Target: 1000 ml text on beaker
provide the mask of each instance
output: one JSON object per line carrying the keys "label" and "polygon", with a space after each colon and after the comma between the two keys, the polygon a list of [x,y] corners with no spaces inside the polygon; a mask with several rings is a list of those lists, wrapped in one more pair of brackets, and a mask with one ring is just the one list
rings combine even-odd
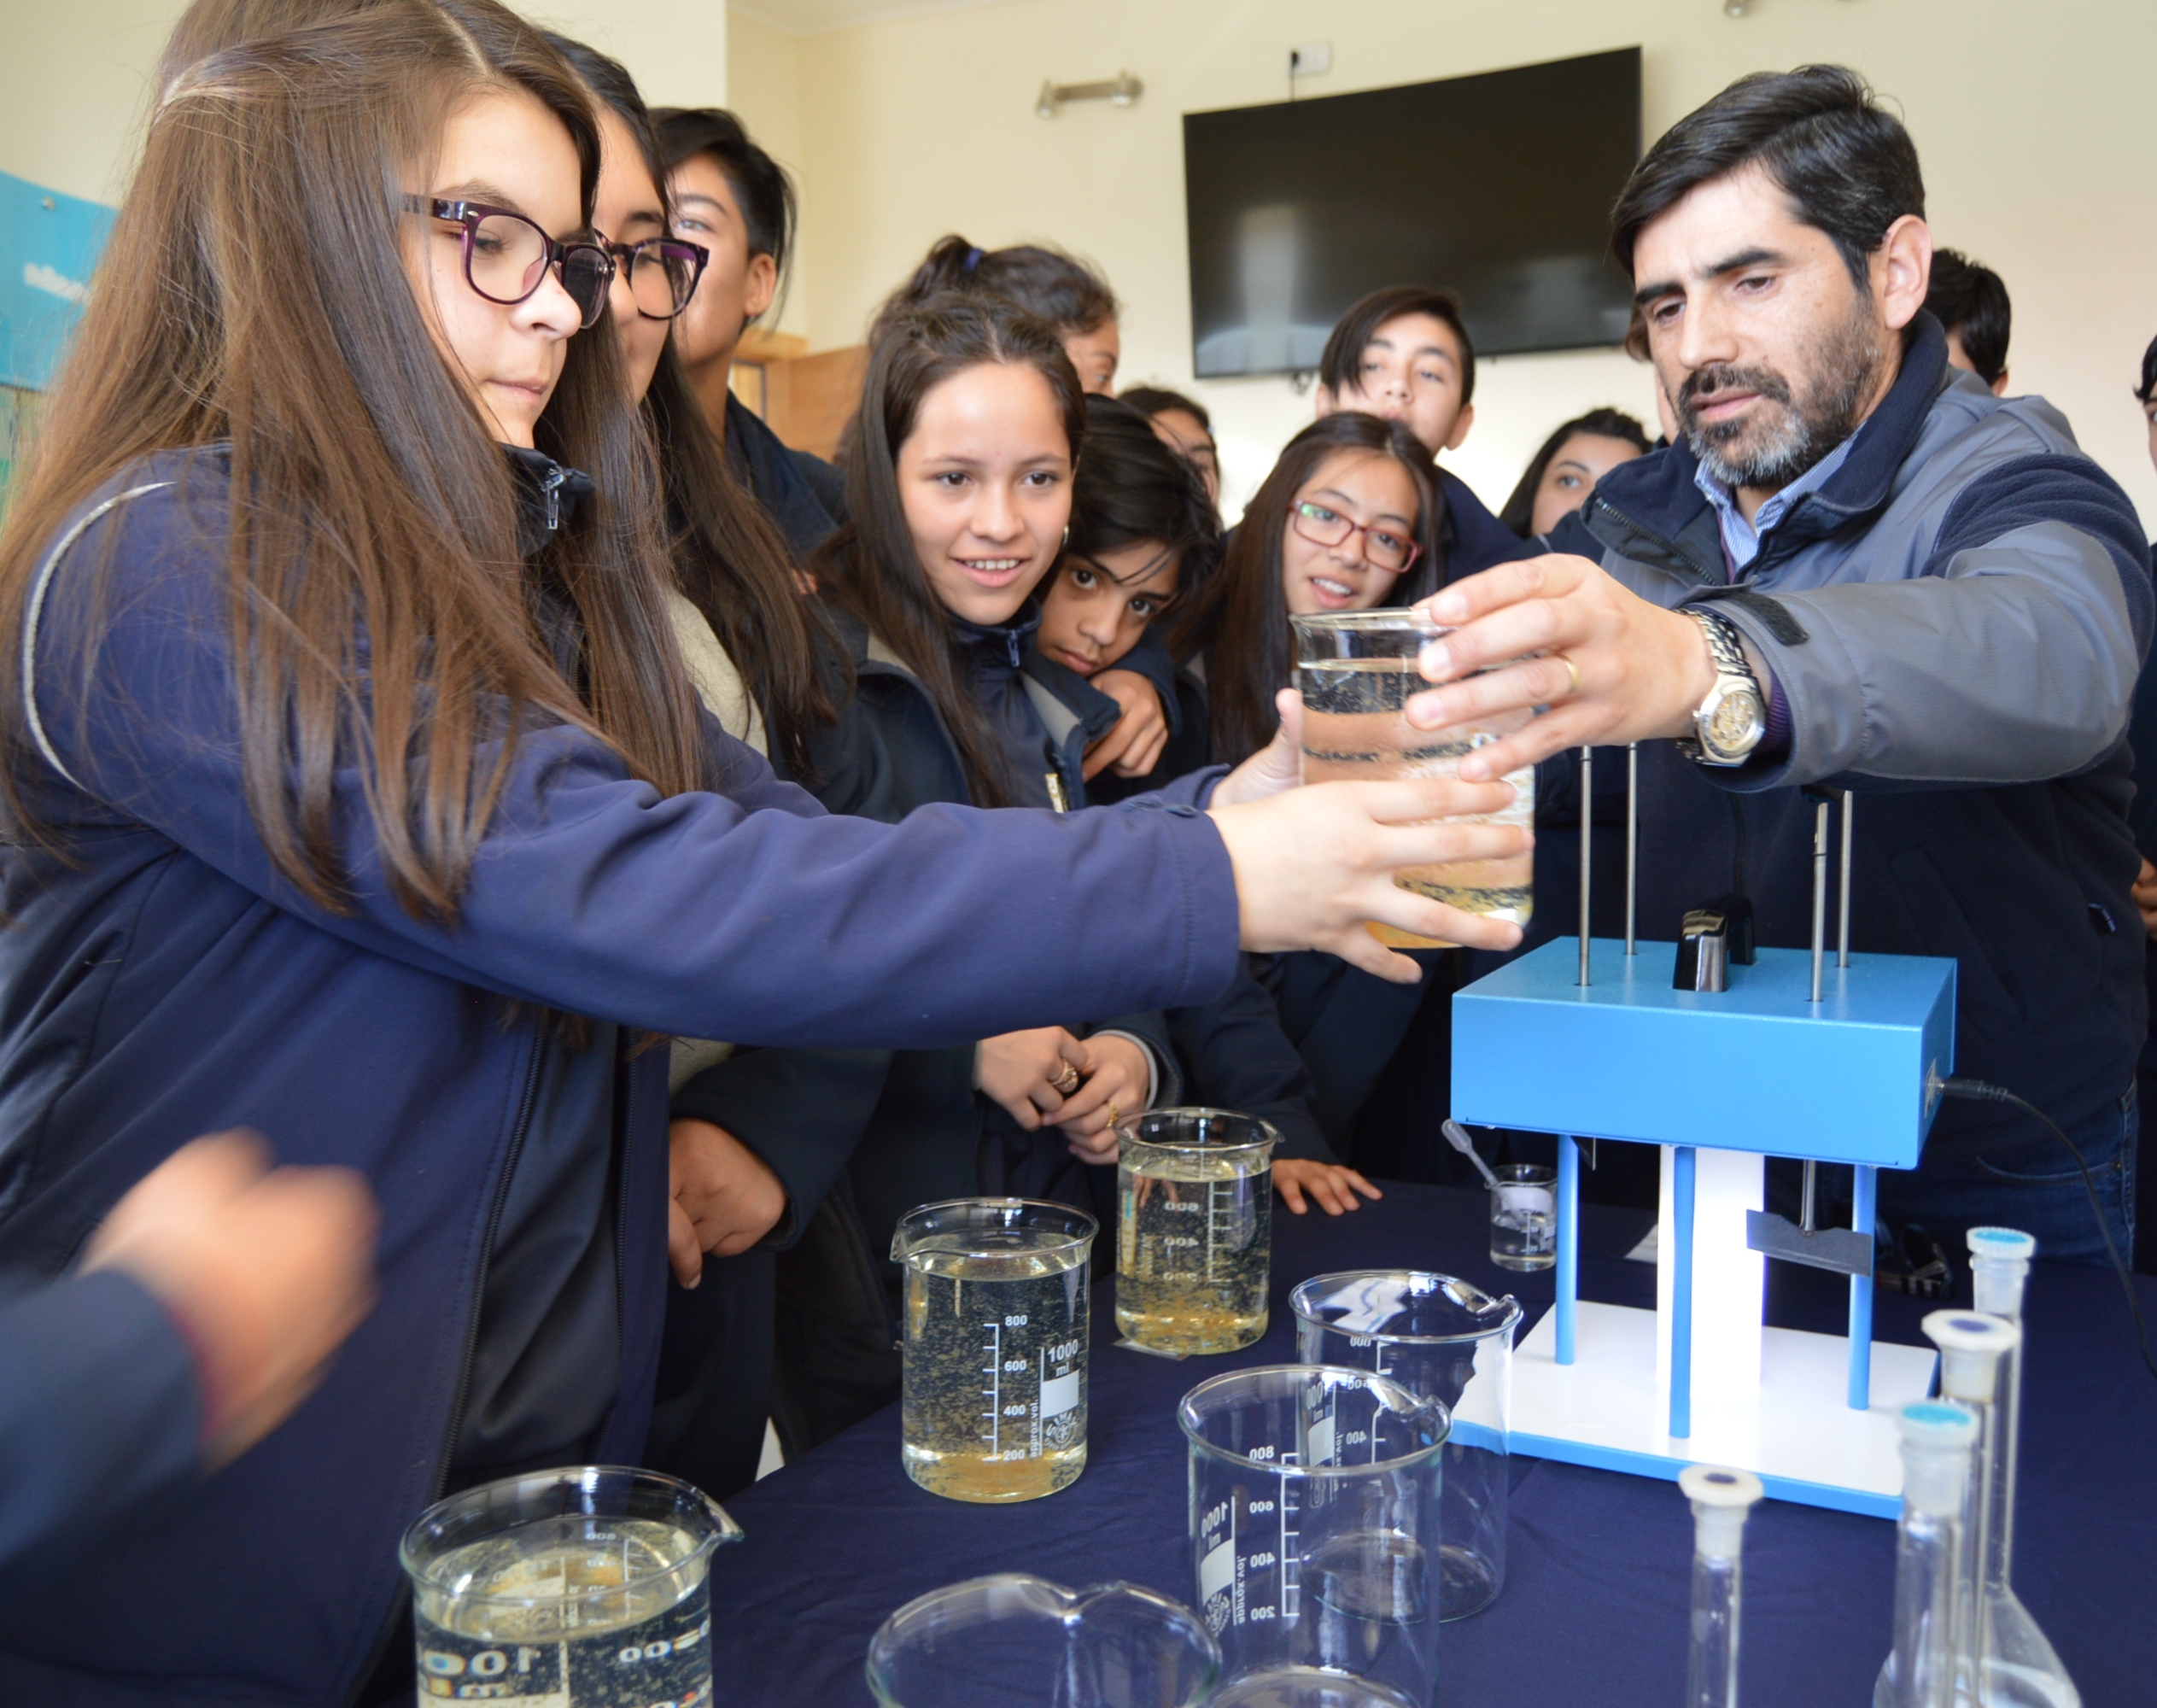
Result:
{"label": "1000 ml text on beaker", "polygon": [[414,1608],[421,1699],[517,1701],[530,1708],[647,1708],[654,1703],[697,1708],[710,1701],[709,1584],[706,1563],[693,1537],[671,1525],[649,1521],[623,1521],[597,1538],[582,1518],[569,1518],[470,1545],[443,1558],[435,1571],[439,1582],[460,1586],[458,1594],[418,1587]]}
{"label": "1000 ml text on beaker", "polygon": [[1253,1172],[1235,1159],[1149,1146],[1129,1146],[1119,1165],[1119,1255],[1114,1304],[1118,1330],[1140,1346],[1189,1355],[1233,1351],[1256,1342],[1266,1330],[1271,1185],[1268,1169]]}
{"label": "1000 ml text on beaker", "polygon": [[[1296,675],[1304,701],[1301,775],[1306,782],[1458,777],[1460,761],[1475,747],[1495,740],[1528,721],[1528,712],[1431,732],[1412,727],[1403,714],[1408,698],[1429,687],[1412,658],[1355,658],[1302,663]],[[1395,875],[1396,884],[1470,913],[1496,916],[1525,927],[1532,914],[1533,854],[1405,869]],[[1517,797],[1501,811],[1465,822],[1533,825],[1534,774],[1531,766],[1508,775]],[[1435,946],[1434,941],[1377,924],[1369,927],[1381,940],[1397,946]]]}
{"label": "1000 ml text on beaker", "polygon": [[980,1502],[1021,1501],[1055,1492],[1076,1479],[1086,1462],[1088,1303],[1084,1266],[1058,1253],[1018,1249],[985,1259],[973,1245],[939,1264],[933,1239],[917,1248],[905,1276],[906,1351],[903,1413],[903,1463],[909,1477],[926,1489],[950,1498]]}

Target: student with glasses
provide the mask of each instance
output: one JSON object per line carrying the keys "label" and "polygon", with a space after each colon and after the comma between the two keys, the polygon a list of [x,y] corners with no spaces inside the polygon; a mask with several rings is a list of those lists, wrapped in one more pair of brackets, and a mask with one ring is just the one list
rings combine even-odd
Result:
{"label": "student with glasses", "polygon": [[[1230,536],[1221,566],[1192,603],[1170,615],[1169,650],[1202,674],[1210,709],[1212,757],[1232,763],[1264,750],[1281,732],[1280,696],[1294,685],[1295,654],[1291,616],[1410,605],[1438,586],[1444,511],[1429,457],[1406,423],[1352,410],[1325,414],[1291,440]],[[1259,957],[1258,968],[1277,1007],[1281,1027],[1302,1056],[1313,1083],[1310,1105],[1327,1143],[1351,1165],[1360,1165],[1353,1143],[1356,1115],[1406,1034],[1427,989],[1442,1003],[1456,980],[1449,951],[1415,951],[1427,974],[1423,986],[1398,989],[1326,954]]]}
{"label": "student with glasses", "polygon": [[[587,233],[603,143],[570,67],[493,0],[389,0],[334,21],[209,52],[167,89],[0,546],[0,784],[9,1004],[0,1031],[2,1269],[50,1279],[132,1184],[197,1133],[252,1126],[292,1165],[357,1167],[380,1201],[380,1302],[283,1430],[0,1624],[0,1701],[373,1703],[395,1693],[399,1532],[443,1490],[544,1464],[636,1461],[646,1436],[663,1318],[668,1196],[664,1035],[784,1044],[937,1045],[1058,1015],[1210,999],[1247,949],[1324,945],[1406,974],[1358,921],[1496,944],[1514,937],[1391,885],[1399,866],[1511,852],[1518,835],[1425,821],[1496,808],[1502,787],[1338,785],[1244,799],[1287,780],[1277,764],[1156,803],[1070,816],[940,807],[893,826],[829,817],[698,711],[662,598],[669,574],[658,481],[611,336],[587,336],[566,245]],[[482,203],[531,221],[551,246],[529,295],[503,304],[465,276],[464,225],[434,218],[434,202]]]}
{"label": "student with glasses", "polygon": [[674,326],[673,342],[714,441],[723,446],[728,470],[765,509],[798,559],[807,557],[843,518],[843,480],[833,465],[809,453],[791,449],[731,389],[732,372],[742,339],[781,300],[797,220],[797,196],[788,174],[749,134],[734,114],[720,108],[663,108],[652,114],[664,163],[675,237],[698,245],[708,256],[704,278]]}

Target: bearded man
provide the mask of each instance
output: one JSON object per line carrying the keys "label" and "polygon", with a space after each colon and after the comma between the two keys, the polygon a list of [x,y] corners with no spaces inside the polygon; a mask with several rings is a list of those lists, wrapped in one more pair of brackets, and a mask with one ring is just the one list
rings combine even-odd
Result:
{"label": "bearded man", "polygon": [[[1903,126],[1848,69],[1813,67],[1743,79],[1671,128],[1645,156],[1613,210],[1614,253],[1632,273],[1657,377],[1682,428],[1677,443],[1610,472],[1581,511],[1581,551],[1499,566],[1433,596],[1433,617],[1459,629],[1425,653],[1424,674],[1444,685],[1411,701],[1411,719],[1428,728],[1504,707],[1549,707],[1521,732],[1472,756],[1461,769],[1488,776],[1570,747],[1672,737],[1642,748],[1641,916],[1647,936],[1673,938],[1683,911],[1733,890],[1751,898],[1761,943],[1799,948],[1809,943],[1813,808],[1798,787],[1817,781],[1855,793],[1854,951],[1952,956],[1958,962],[1956,1072],[2005,1086],[2056,1120],[2087,1165],[2113,1244],[2132,1249],[2136,1056],[2146,1025],[2125,723],[2153,623],[2150,560],[2134,510],[2119,487],[2078,451],[2064,417],[2037,397],[2003,400],[1948,362],[1944,330],[1924,309],[1932,253],[1917,152]],[[1936,1120],[1919,1170],[1879,1176],[1882,1218],[1925,1225],[1957,1251],[1967,1225],[1997,1222],[2031,1231],[2046,1255],[2103,1262],[2106,1243],[2078,1164],[2037,1120],[2002,1103],[1949,1102]],[[1529,654],[1534,660],[1468,680],[1470,670]]]}

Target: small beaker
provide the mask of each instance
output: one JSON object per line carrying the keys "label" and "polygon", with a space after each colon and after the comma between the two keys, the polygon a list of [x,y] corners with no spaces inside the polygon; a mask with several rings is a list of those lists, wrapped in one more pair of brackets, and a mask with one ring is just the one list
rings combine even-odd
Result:
{"label": "small beaker", "polygon": [[869,1688],[883,1708],[1122,1708],[1143,1703],[1149,1708],[1193,1708],[1207,1699],[1221,1667],[1219,1647],[1201,1621],[1185,1606],[1149,1589],[1118,1582],[1070,1590],[1029,1574],[1003,1574],[971,1580],[920,1596],[888,1617],[872,1640],[865,1668]]}
{"label": "small beaker", "polygon": [[903,1265],[903,1461],[909,1478],[932,1493],[970,1502],[1013,1502],[1054,1494],[1077,1478],[1085,1464],[1090,1304],[1090,1252],[1098,1225],[1092,1216],[1057,1202],[1004,1198],[949,1201],[918,1208],[902,1218],[894,1233],[891,1258]]}
{"label": "small beaker", "polygon": [[1301,1363],[1362,1367],[1399,1383],[1418,1398],[1444,1405],[1452,1421],[1446,1447],[1441,1525],[1440,1618],[1447,1621],[1477,1612],[1500,1593],[1505,1577],[1509,1479],[1507,1454],[1512,1348],[1523,1308],[1511,1296],[1494,1298],[1464,1280],[1435,1273],[1393,1270],[1338,1272],[1306,1280],[1291,1291]]}
{"label": "small beaker", "polygon": [[1134,1117],[1119,1126],[1119,1236],[1114,1319],[1121,1334],[1137,1346],[1178,1354],[1218,1354],[1247,1347],[1263,1337],[1267,1325],[1271,1203],[1271,1158],[1279,1133],[1262,1119],[1207,1108],[1171,1108]]}
{"label": "small beaker", "polygon": [[1366,1370],[1288,1364],[1230,1372],[1185,1395],[1178,1413],[1188,1443],[1192,1558],[1198,1607],[1222,1646],[1225,1677],[1237,1689],[1289,1689],[1309,1683],[1312,1670],[1372,1682],[1419,1705],[1431,1702],[1436,1677],[1437,1582],[1443,1452],[1449,1422],[1445,1408]]}
{"label": "small beaker", "polygon": [[[1301,775],[1305,782],[1458,777],[1461,758],[1527,724],[1534,712],[1525,708],[1430,731],[1411,725],[1404,714],[1407,699],[1432,687],[1418,668],[1421,651],[1448,631],[1411,609],[1386,609],[1290,617],[1298,646],[1297,686],[1302,696]],[[1470,912],[1527,924],[1533,911],[1533,854],[1405,869],[1395,875],[1395,884]],[[1529,765],[1507,775],[1516,798],[1499,811],[1461,822],[1533,825],[1535,771]],[[1401,947],[1441,947],[1435,940],[1374,923],[1366,927],[1383,943]]]}
{"label": "small beaker", "polygon": [[711,1693],[709,1561],[716,1547],[742,1541],[743,1531],[715,1501],[691,1485],[648,1471],[588,1465],[537,1472],[478,1486],[431,1506],[403,1535],[399,1559],[412,1585],[418,1699],[529,1700],[535,1708],[611,1708],[618,1702],[708,1704]]}
{"label": "small beaker", "polygon": [[1517,1271],[1547,1269],[1555,1264],[1557,1235],[1556,1176],[1554,1169],[1539,1165],[1514,1164],[1496,1166],[1492,1171],[1496,1179],[1490,1189],[1490,1260],[1498,1266]]}

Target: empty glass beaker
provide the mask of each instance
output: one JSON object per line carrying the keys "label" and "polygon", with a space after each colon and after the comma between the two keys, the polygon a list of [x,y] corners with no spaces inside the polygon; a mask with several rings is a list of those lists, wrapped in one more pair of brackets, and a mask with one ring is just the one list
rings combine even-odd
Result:
{"label": "empty glass beaker", "polygon": [[1180,1603],[1140,1587],[1116,1582],[1073,1591],[1028,1574],[1003,1574],[970,1580],[917,1598],[889,1616],[873,1638],[865,1667],[868,1683],[882,1708],[1191,1708],[1206,1699],[1219,1673],[1219,1649],[1201,1620]]}
{"label": "empty glass beaker", "polygon": [[909,1477],[930,1492],[972,1502],[1009,1502],[1046,1496],[1074,1481],[1085,1465],[1090,1305],[1090,1252],[1098,1225],[1092,1217],[1063,1204],[1020,1199],[967,1199],[922,1206],[902,1218],[895,1232],[891,1257],[904,1265],[903,1458]]}
{"label": "empty glass beaker", "polygon": [[[1464,756],[1523,726],[1533,714],[1526,710],[1481,717],[1444,728],[1429,731],[1409,724],[1404,711],[1408,698],[1432,686],[1419,672],[1420,652],[1447,631],[1411,609],[1382,609],[1291,617],[1298,647],[1297,686],[1302,696],[1301,775],[1304,781],[1456,778]],[[1405,869],[1395,875],[1396,884],[1471,913],[1495,915],[1525,926],[1532,913],[1532,853],[1494,860],[1475,860]],[[1533,824],[1534,770],[1528,765],[1506,775],[1516,798],[1497,813],[1462,822]],[[1438,947],[1436,941],[1374,923],[1366,927],[1379,940],[1396,946]]]}
{"label": "empty glass beaker", "polygon": [[1512,1346],[1523,1307],[1510,1296],[1494,1299],[1464,1280],[1429,1272],[1389,1270],[1329,1273],[1302,1282],[1290,1292],[1301,1363],[1365,1368],[1446,1407],[1452,1424],[1446,1445],[1441,1524],[1440,1617],[1447,1621],[1475,1613],[1496,1597],[1504,1582],[1509,1481],[1507,1455]]}
{"label": "empty glass beaker", "polygon": [[1763,1496],[1759,1477],[1748,1471],[1694,1464],[1681,1471],[1678,1484],[1691,1503],[1695,1528],[1686,1708],[1737,1708],[1742,1585],[1743,1533],[1751,1506]]}
{"label": "empty glass beaker", "polygon": [[1223,1647],[1225,1701],[1260,1701],[1310,1685],[1312,1669],[1376,1682],[1416,1705],[1431,1702],[1436,1678],[1437,1574],[1444,1444],[1449,1422],[1444,1407],[1371,1372],[1318,1365],[1260,1366],[1219,1376],[1186,1394],[1178,1411],[1188,1445],[1192,1556],[1198,1607]]}
{"label": "empty glass beaker", "polygon": [[476,1487],[430,1508],[404,1535],[399,1557],[413,1588],[418,1699],[526,1700],[535,1708],[617,1708],[624,1704],[706,1704],[710,1698],[709,1558],[717,1547],[742,1540],[742,1530],[716,1502],[689,1484],[648,1471],[587,1465],[539,1472]]}
{"label": "empty glass beaker", "polygon": [[1490,1188],[1490,1259],[1498,1266],[1524,1272],[1550,1268],[1555,1265],[1557,1233],[1556,1176],[1554,1169],[1540,1165],[1511,1164],[1493,1167],[1494,1183]]}
{"label": "empty glass beaker", "polygon": [[1136,1117],[1119,1126],[1119,1243],[1114,1314],[1120,1333],[1139,1346],[1182,1354],[1222,1353],[1250,1345],[1262,1337],[1267,1325],[1271,1204],[1271,1154],[1280,1136],[1270,1123],[1238,1113],[1204,1108],[1170,1108]]}

